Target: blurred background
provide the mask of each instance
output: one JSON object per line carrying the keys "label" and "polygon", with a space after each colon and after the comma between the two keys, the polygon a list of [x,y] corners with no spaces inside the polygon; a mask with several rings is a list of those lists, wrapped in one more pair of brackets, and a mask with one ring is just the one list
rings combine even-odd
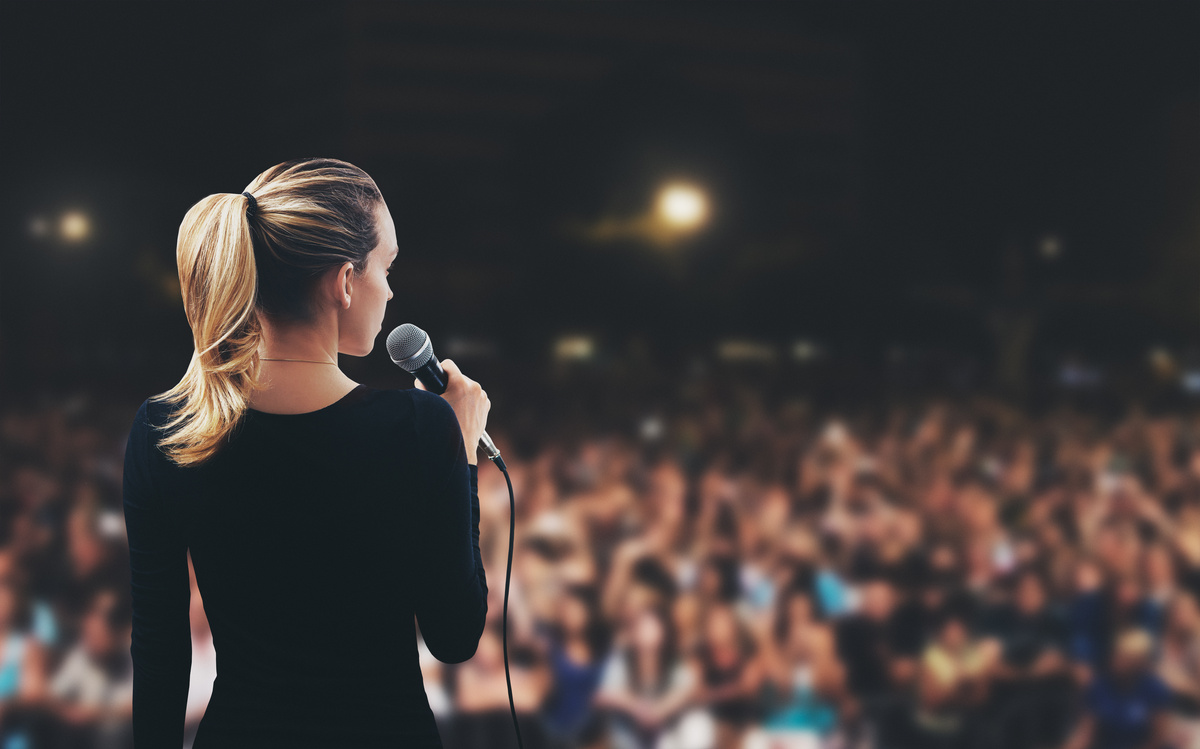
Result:
{"label": "blurred background", "polygon": [[[509,604],[513,687],[527,747],[1200,747],[1200,7],[1194,3],[7,3],[0,7],[0,748],[130,746],[128,551],[121,505],[122,451],[135,410],[181,378],[193,349],[180,298],[174,242],[184,212],[208,193],[239,192],[263,169],[309,155],[345,158],[374,176],[391,208],[402,250],[390,279],[396,294],[370,357],[341,360],[349,376],[375,387],[411,387],[411,379],[388,360],[382,336],[410,321],[487,388],[493,404],[489,431],[505,453],[517,494],[517,549]],[[503,476],[481,465],[482,543],[492,595],[490,626],[472,660],[453,667],[424,656],[426,689],[448,747],[513,746],[499,643],[508,507]],[[199,592],[194,588],[189,737],[200,720],[216,669]]]}

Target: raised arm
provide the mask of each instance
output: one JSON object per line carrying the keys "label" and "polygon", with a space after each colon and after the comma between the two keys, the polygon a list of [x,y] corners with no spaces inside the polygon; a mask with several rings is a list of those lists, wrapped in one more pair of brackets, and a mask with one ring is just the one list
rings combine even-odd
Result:
{"label": "raised arm", "polygon": [[477,466],[468,463],[462,433],[453,409],[442,397],[421,391],[414,391],[415,424],[421,457],[427,479],[413,519],[414,537],[417,541],[417,569],[413,570],[416,613],[421,632],[430,651],[439,661],[457,663],[468,660],[475,652],[486,621],[488,587],[479,547],[479,510]]}
{"label": "raised arm", "polygon": [[154,435],[146,421],[146,406],[144,402],[137,413],[128,438],[124,460],[123,503],[130,557],[132,614],[131,654],[134,666],[133,711],[134,740],[137,747],[180,747],[183,742],[185,713],[190,680],[191,646],[189,615],[190,583],[187,562],[187,545],[181,528],[169,516],[151,480],[150,461]]}

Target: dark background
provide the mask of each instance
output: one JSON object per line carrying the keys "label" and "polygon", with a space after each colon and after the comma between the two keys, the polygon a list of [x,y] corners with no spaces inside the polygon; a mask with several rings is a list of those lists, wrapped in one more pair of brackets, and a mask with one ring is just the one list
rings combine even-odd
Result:
{"label": "dark background", "polygon": [[[382,381],[401,378],[383,354],[382,338],[396,323],[417,322],[439,340],[479,339],[510,362],[540,369],[560,333],[589,334],[615,360],[635,350],[668,362],[707,352],[724,336],[788,345],[800,338],[873,366],[912,351],[947,351],[991,372],[1006,349],[994,320],[1034,321],[1027,366],[1053,369],[1065,355],[1100,363],[1144,362],[1151,347],[1163,347],[1187,366],[1200,332],[1200,45],[1194,44],[1200,9],[1195,3],[862,4],[788,3],[7,3],[0,32],[0,123],[5,191],[0,279],[0,365],[6,390],[128,387],[130,395],[166,389],[182,375],[192,348],[175,278],[174,241],[183,213],[205,194],[240,191],[259,171],[291,157],[334,156],[354,162],[376,177],[396,221],[402,251],[383,335],[369,360],[343,362],[350,372]],[[713,222],[691,240],[666,252],[633,240],[590,242],[568,227],[645,209],[661,181],[678,175],[703,184],[713,202]],[[92,222],[88,240],[74,244],[30,232],[33,220],[82,210]],[[1048,236],[1062,248],[1054,259],[1040,251]]]}

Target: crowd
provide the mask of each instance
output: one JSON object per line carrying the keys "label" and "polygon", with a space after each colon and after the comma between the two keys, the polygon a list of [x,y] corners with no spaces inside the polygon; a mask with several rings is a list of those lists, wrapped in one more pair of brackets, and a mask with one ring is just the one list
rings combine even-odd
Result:
{"label": "crowd", "polygon": [[[985,398],[935,398],[856,409],[820,409],[795,394],[722,394],[715,386],[669,404],[646,404],[645,418],[625,429],[585,430],[567,416],[539,441],[489,428],[504,451],[518,501],[508,632],[513,694],[526,747],[613,747],[631,749],[950,748],[1197,749],[1200,738],[1200,417],[1185,410],[1152,415],[1134,405],[1112,419],[1065,407],[1034,415]],[[130,746],[131,682],[128,570],[120,492],[123,445],[136,403],[124,408],[72,403],[5,403],[0,421],[0,749]],[[490,590],[489,622],[473,659],[458,665],[442,664],[421,647],[425,687],[448,749],[514,746],[503,663],[501,618],[509,507],[504,476],[480,459],[481,541]],[[188,710],[189,736],[202,715],[216,669],[199,591],[193,588],[193,678]]]}

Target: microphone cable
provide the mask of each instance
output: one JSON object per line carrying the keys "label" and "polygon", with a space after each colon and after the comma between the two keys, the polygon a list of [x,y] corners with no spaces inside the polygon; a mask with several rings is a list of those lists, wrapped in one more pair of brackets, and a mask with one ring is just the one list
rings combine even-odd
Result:
{"label": "microphone cable", "polygon": [[519,749],[523,749],[523,742],[515,708],[511,680],[507,642],[508,603],[513,554],[515,530],[515,497],[512,483],[505,464],[498,452],[495,456],[488,456],[504,475],[508,488],[510,503],[509,537],[503,603],[502,628],[502,644],[506,683],[511,714]]}

